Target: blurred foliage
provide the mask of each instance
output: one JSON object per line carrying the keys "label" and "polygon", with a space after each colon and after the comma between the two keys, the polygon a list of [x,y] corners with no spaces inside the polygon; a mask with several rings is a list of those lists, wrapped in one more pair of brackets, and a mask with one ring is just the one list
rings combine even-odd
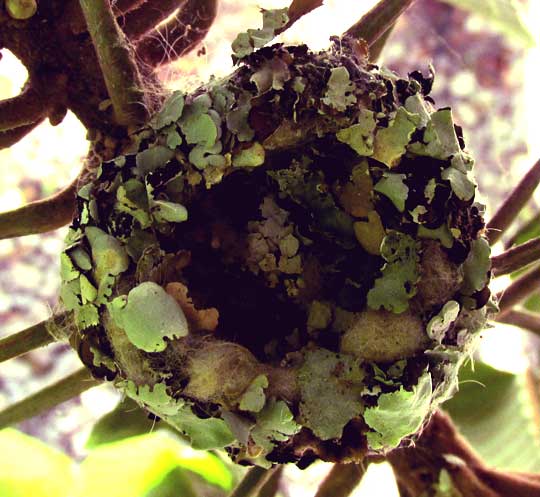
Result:
{"label": "blurred foliage", "polygon": [[444,405],[460,431],[488,465],[504,470],[540,472],[540,426],[538,413],[534,412],[534,397],[539,394],[532,389],[539,387],[531,379],[529,373],[513,374],[497,370],[484,363],[478,362],[473,365],[463,367],[460,373],[460,389],[458,394]]}
{"label": "blurred foliage", "polygon": [[520,4],[513,0],[443,0],[444,2],[469,11],[478,15],[493,26],[493,28],[505,35],[511,40],[525,47],[532,47],[535,43],[535,39],[523,20]]}
{"label": "blurred foliage", "polygon": [[98,446],[79,464],[60,452],[33,438],[11,429],[0,431],[0,496],[5,497],[93,497],[97,496],[118,497],[157,497],[202,495],[199,489],[206,488],[204,495],[220,495],[233,486],[233,475],[224,462],[212,453],[193,450],[177,438],[163,433],[149,433]]}

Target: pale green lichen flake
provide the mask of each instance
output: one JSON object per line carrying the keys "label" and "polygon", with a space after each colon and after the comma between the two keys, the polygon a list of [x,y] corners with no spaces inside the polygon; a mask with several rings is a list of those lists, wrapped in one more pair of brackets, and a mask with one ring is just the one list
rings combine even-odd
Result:
{"label": "pale green lichen flake", "polygon": [[177,302],[160,286],[148,280],[133,288],[128,295],[118,297],[108,304],[108,308],[116,324],[123,329],[131,342],[138,348],[147,352],[157,352],[162,351],[168,346],[164,338],[174,339],[188,335],[188,327],[186,317]]}
{"label": "pale green lichen flake", "polygon": [[160,111],[150,120],[149,125],[153,128],[157,130],[177,121],[181,117],[184,106],[184,94],[180,91],[174,91],[167,99],[164,103]]}
{"label": "pale green lichen flake", "polygon": [[402,439],[417,432],[426,417],[430,412],[432,392],[432,382],[430,373],[425,372],[418,380],[412,391],[405,390],[402,385],[398,391],[379,395],[377,406],[367,408],[364,413],[364,420],[373,431],[367,433],[368,444],[373,449],[391,449],[397,447]]}
{"label": "pale green lichen flake", "polygon": [[409,189],[404,182],[406,178],[406,174],[384,173],[383,177],[380,179],[374,187],[374,190],[383,194],[390,199],[397,209],[402,213],[405,209],[405,203],[408,195]]}
{"label": "pale green lichen flake", "polygon": [[339,66],[331,69],[331,74],[328,81],[325,96],[322,100],[325,104],[339,111],[345,111],[348,106],[354,104],[357,100],[356,96],[352,93],[355,87],[350,80],[350,76],[348,70],[343,66]]}
{"label": "pale green lichen flake", "polygon": [[127,269],[129,264],[129,260],[126,252],[119,240],[97,227],[90,226],[86,228],[85,233],[91,248],[96,278],[98,283],[108,275],[119,275]]}
{"label": "pale green lichen flake", "polygon": [[470,295],[483,289],[489,280],[489,271],[491,267],[491,258],[490,260],[491,250],[488,241],[483,237],[473,241],[469,255],[463,265],[464,273],[464,277],[463,284],[460,291],[465,295]]}
{"label": "pale green lichen flake", "polygon": [[459,315],[460,309],[459,303],[453,300],[451,300],[445,304],[438,314],[433,317],[428,323],[426,329],[428,336],[432,339],[440,343],[441,343],[445,336],[446,332]]}
{"label": "pale green lichen flake", "polygon": [[418,242],[405,233],[394,231],[388,234],[384,239],[381,246],[381,255],[387,261],[381,270],[382,276],[376,279],[374,287],[368,293],[368,307],[376,310],[382,307],[395,313],[401,313],[408,309],[408,302],[416,293],[416,284],[420,276],[418,265],[419,261],[418,248]]}
{"label": "pale green lichen flake", "polygon": [[336,134],[336,138],[341,142],[348,144],[359,156],[370,156],[373,152],[373,135],[376,125],[373,112],[368,110],[362,109],[358,119],[358,123],[346,128],[339,130]]}
{"label": "pale green lichen flake", "polygon": [[357,359],[350,355],[344,354],[339,354],[323,349],[314,349],[304,351],[304,362],[298,373],[298,382],[301,394],[300,413],[302,424],[308,427],[322,440],[336,439],[341,437],[344,426],[354,417],[361,415],[363,408],[361,397],[364,386],[363,380],[365,374]]}
{"label": "pale green lichen flake", "polygon": [[408,145],[413,133],[421,123],[421,119],[419,115],[410,113],[403,107],[399,107],[394,118],[386,128],[379,129],[375,136],[373,158],[381,162],[391,168],[397,165],[406,151],[406,146]]}
{"label": "pale green lichen flake", "polygon": [[255,412],[259,412],[264,406],[266,399],[264,389],[269,386],[267,375],[258,375],[253,381],[241,397],[239,406],[241,410]]}
{"label": "pale green lichen flake", "polygon": [[284,401],[272,399],[266,405],[256,416],[257,422],[251,433],[252,440],[267,453],[271,451],[274,447],[276,442],[288,440],[292,435],[297,433],[301,428],[294,420],[294,416]]}

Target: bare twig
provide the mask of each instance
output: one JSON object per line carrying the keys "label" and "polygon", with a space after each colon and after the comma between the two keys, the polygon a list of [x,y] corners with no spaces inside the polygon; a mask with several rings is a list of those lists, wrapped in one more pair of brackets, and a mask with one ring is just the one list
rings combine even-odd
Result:
{"label": "bare twig", "polygon": [[537,265],[522,276],[518,278],[501,293],[498,305],[500,310],[498,317],[501,318],[513,308],[517,304],[524,300],[527,297],[540,289],[540,265]]}
{"label": "bare twig", "polygon": [[540,160],[538,160],[509,195],[486,226],[488,239],[492,245],[498,241],[513,222],[521,210],[531,197],[534,191],[540,182]]}
{"label": "bare twig", "polygon": [[48,101],[45,96],[36,91],[31,84],[27,84],[25,88],[20,94],[15,97],[0,101],[0,131],[5,131],[22,126],[26,126],[40,120],[47,115],[48,107]]}
{"label": "bare twig", "polygon": [[499,255],[492,257],[492,271],[494,276],[499,276],[511,273],[517,270],[521,269],[534,262],[540,260],[540,236],[516,247],[514,247]]}
{"label": "bare twig", "polygon": [[365,468],[363,465],[351,463],[352,464],[334,464],[331,470],[319,487],[315,496],[316,497],[348,497],[360,482],[365,473]]}
{"label": "bare twig", "polygon": [[53,384],[8,407],[0,412],[0,429],[7,427],[38,415],[74,397],[91,388],[100,384],[101,382],[93,378],[90,373],[86,368],[81,368],[72,374]]}
{"label": "bare twig", "polygon": [[48,198],[32,202],[17,209],[8,212],[0,213],[0,239],[12,238],[27,235],[47,232],[61,227],[69,223],[73,218],[76,206],[76,194],[78,181],[78,177],[69,186]]}
{"label": "bare twig", "polygon": [[54,316],[53,317],[17,333],[8,336],[0,340],[0,362],[5,361],[49,344],[55,341],[54,337],[49,333],[47,325],[56,320]]}
{"label": "bare twig", "polygon": [[256,466],[248,470],[244,477],[232,492],[229,497],[250,497],[256,495],[275,470],[273,469],[266,469]]}
{"label": "bare twig", "polygon": [[137,41],[145,35],[156,28],[159,23],[163,21],[185,2],[185,0],[149,0],[140,8],[132,11],[125,16],[124,28],[124,32],[129,39],[133,42]]}
{"label": "bare twig", "polygon": [[534,229],[540,226],[540,212],[537,212],[532,218],[517,229],[516,233],[509,238],[504,244],[505,249],[509,248],[516,243],[519,238]]}
{"label": "bare twig", "polygon": [[501,316],[496,316],[496,321],[517,326],[523,329],[531,332],[540,336],[540,314],[531,313],[526,311],[511,310]]}
{"label": "bare twig", "polygon": [[393,26],[397,20],[413,2],[415,0],[382,0],[344,33],[356,38],[362,38],[371,46]]}
{"label": "bare twig", "polygon": [[217,12],[217,0],[187,0],[176,16],[149,33],[136,45],[136,52],[145,62],[154,66],[169,62],[179,58],[194,49],[206,36],[215,19]]}
{"label": "bare twig", "polygon": [[20,126],[16,128],[6,131],[0,133],[0,149],[8,148],[18,142],[34,129],[42,122],[44,118],[43,117],[38,120],[30,124],[24,126]]}
{"label": "bare twig", "polygon": [[143,83],[133,56],[131,46],[122,32],[117,23],[108,0],[79,0],[96,52],[107,89],[113,105],[117,122],[123,126],[143,124],[148,118],[148,111],[145,102],[145,95]]}

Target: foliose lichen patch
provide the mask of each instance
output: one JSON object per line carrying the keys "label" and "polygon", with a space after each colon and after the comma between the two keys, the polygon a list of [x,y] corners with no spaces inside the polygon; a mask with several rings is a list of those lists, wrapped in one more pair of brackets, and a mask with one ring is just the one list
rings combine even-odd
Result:
{"label": "foliose lichen patch", "polygon": [[483,237],[482,206],[474,202],[473,160],[465,151],[461,129],[453,123],[450,109],[435,109],[429,94],[433,78],[414,72],[405,79],[368,62],[365,46],[355,39],[336,39],[329,50],[313,54],[306,46],[265,45],[287,21],[284,11],[266,11],[264,27],[239,36],[233,46],[239,67],[230,77],[211,81],[190,94],[175,91],[147,126],[134,133],[132,147],[121,156],[101,164],[94,181],[78,191],[78,214],[70,229],[62,257],[62,302],[74,315],[78,331],[71,341],[94,375],[111,380],[138,403],[185,434],[196,448],[226,447],[234,460],[266,466],[276,462],[296,462],[303,467],[318,458],[335,461],[360,460],[367,451],[389,450],[418,431],[427,416],[457,390],[457,373],[493,308],[488,285],[490,277],[489,246]]}

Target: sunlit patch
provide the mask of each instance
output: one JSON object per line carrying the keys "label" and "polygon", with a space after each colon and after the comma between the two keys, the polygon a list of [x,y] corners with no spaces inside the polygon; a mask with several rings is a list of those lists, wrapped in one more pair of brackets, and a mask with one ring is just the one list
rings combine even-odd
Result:
{"label": "sunlit patch", "polygon": [[525,372],[529,366],[529,360],[526,353],[526,349],[529,344],[527,334],[518,328],[513,326],[501,323],[497,323],[494,328],[483,331],[478,354],[480,360],[499,370],[517,374]]}

